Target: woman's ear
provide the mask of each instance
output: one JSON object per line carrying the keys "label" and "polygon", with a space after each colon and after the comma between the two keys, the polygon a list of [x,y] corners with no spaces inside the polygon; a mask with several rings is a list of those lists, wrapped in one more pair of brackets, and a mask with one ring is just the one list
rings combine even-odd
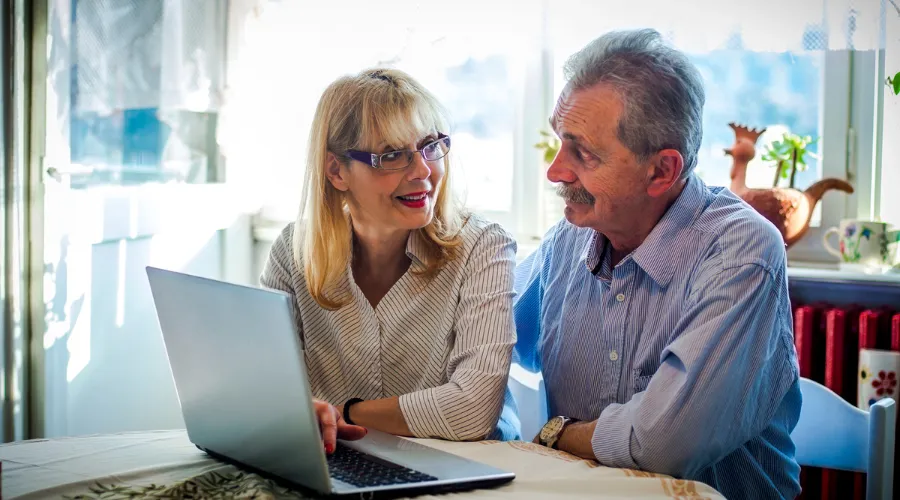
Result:
{"label": "woman's ear", "polygon": [[328,152],[326,159],[326,168],[325,170],[326,176],[334,188],[340,191],[346,191],[349,189],[349,185],[342,169],[343,164],[334,153]]}

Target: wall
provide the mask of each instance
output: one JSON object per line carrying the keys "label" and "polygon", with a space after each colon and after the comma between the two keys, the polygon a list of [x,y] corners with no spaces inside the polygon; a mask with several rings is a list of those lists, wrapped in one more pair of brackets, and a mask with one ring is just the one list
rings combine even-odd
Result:
{"label": "wall", "polygon": [[88,245],[63,241],[59,253],[61,257],[46,279],[49,325],[44,337],[44,435],[48,437],[156,429],[180,428],[184,426],[144,268],[150,265],[243,284],[251,284],[252,244],[249,216],[241,215],[224,224],[196,224],[187,219],[179,224],[169,224],[148,234],[125,238],[106,238]]}

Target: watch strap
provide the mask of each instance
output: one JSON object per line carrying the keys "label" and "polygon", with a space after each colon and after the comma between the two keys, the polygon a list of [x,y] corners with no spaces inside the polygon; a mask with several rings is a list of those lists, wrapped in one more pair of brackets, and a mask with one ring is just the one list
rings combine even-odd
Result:
{"label": "watch strap", "polygon": [[344,404],[343,411],[343,419],[347,424],[352,425],[356,425],[350,417],[350,409],[352,405],[365,401],[363,399],[357,398],[352,398]]}

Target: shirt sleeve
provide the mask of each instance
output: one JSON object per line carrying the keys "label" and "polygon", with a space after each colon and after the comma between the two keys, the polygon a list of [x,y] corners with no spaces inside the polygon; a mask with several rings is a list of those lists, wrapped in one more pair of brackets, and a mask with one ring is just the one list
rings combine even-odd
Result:
{"label": "shirt sleeve", "polygon": [[592,440],[593,451],[598,461],[607,466],[650,470],[679,477],[689,477],[721,459],[763,431],[769,424],[798,375],[792,341],[791,314],[783,265],[771,268],[758,262],[724,268],[696,287],[689,298],[684,316],[676,327],[675,340],[662,351],[660,368],[652,377],[646,390],[624,404],[611,404],[600,414]]}
{"label": "shirt sleeve", "polygon": [[516,337],[512,313],[513,292],[513,276],[515,265],[516,244],[514,239],[497,225],[490,225],[480,236],[468,258],[458,300],[455,330],[455,342],[448,360],[447,370],[449,382],[440,386],[403,395],[399,399],[401,410],[408,426],[416,437],[435,437],[453,440],[471,440],[482,439],[495,429],[503,405],[512,352]]}
{"label": "shirt sleeve", "polygon": [[285,292],[290,296],[291,312],[298,333],[302,340],[302,323],[297,305],[297,297],[293,285],[293,274],[296,267],[293,257],[293,224],[288,224],[273,243],[263,270],[260,276],[259,281],[261,287]]}

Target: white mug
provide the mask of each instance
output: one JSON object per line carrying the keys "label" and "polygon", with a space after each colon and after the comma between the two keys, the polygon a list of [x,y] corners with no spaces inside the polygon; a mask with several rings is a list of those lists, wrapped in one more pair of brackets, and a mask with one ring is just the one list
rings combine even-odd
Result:
{"label": "white mug", "polygon": [[898,376],[900,376],[900,352],[874,349],[860,349],[858,377],[859,382],[858,391],[858,408],[868,411],[871,405],[878,400],[889,397],[896,401],[900,400],[898,382]]}
{"label": "white mug", "polygon": [[[830,227],[823,236],[823,243],[826,250],[831,254],[841,259],[842,264],[850,264],[846,267],[861,266],[875,268],[888,268],[894,265],[894,260],[897,249],[897,242],[900,238],[900,231],[892,229],[892,225],[884,222],[854,219],[843,219],[838,227]],[[833,234],[838,236],[839,249],[832,247],[828,238]]]}

